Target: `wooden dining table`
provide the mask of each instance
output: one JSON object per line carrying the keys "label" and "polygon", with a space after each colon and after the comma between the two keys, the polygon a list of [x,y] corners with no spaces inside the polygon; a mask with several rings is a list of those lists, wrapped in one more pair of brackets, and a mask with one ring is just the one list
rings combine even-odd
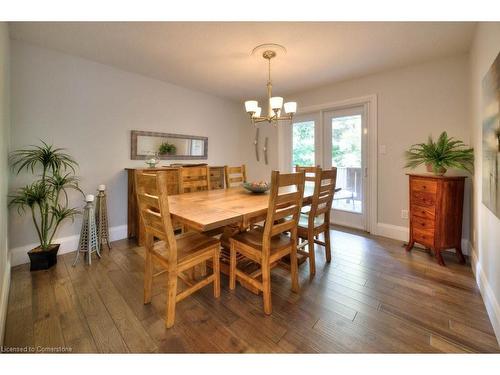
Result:
{"label": "wooden dining table", "polygon": [[[253,224],[265,220],[269,204],[270,193],[252,193],[241,186],[224,189],[201,191],[168,196],[171,218],[192,229],[201,232],[211,232],[221,228],[221,241],[222,245],[220,271],[229,275],[229,237],[238,232],[247,229]],[[311,204],[314,191],[314,186],[306,185],[304,190],[303,207]],[[239,259],[238,268],[251,272],[255,270],[253,262],[240,265]],[[246,282],[240,281],[242,286],[257,294],[260,292]],[[292,187],[280,188],[280,194],[294,191]],[[298,257],[299,264],[305,261],[306,257]]]}
{"label": "wooden dining table", "polygon": [[[168,196],[170,211],[172,218],[184,224],[197,231],[204,232],[227,226],[238,226],[242,229],[247,228],[253,223],[265,219],[269,203],[269,192],[259,194],[250,192],[242,187],[232,187],[232,188],[194,192]],[[309,188],[304,190],[304,196],[303,205],[311,204],[312,199],[313,189]],[[288,188],[284,188],[283,193],[293,191]]]}

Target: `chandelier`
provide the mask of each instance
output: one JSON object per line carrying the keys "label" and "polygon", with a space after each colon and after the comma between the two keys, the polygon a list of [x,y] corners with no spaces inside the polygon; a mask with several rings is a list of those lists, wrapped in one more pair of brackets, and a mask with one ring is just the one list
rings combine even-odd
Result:
{"label": "chandelier", "polygon": [[[277,125],[279,121],[291,121],[297,110],[297,102],[287,102],[283,104],[284,100],[283,97],[276,96],[272,97],[271,65],[271,60],[277,56],[277,50],[281,52],[286,52],[285,48],[276,44],[266,44],[257,47],[252,51],[252,55],[257,51],[264,49],[262,57],[268,61],[268,79],[267,83],[268,109],[267,115],[262,115],[262,107],[260,107],[258,101],[252,100],[245,101],[245,111],[249,114],[252,124],[256,125],[258,123],[266,121],[271,124]],[[282,107],[284,110],[285,114],[282,114]]]}

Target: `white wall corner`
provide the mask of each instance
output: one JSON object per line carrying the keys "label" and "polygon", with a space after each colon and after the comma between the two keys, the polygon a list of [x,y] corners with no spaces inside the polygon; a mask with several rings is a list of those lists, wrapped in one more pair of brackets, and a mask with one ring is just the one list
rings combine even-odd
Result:
{"label": "white wall corner", "polygon": [[[39,245],[35,243],[11,249],[10,251],[11,257],[11,266],[16,266],[22,264],[29,263],[29,258],[27,254],[28,251]],[[53,241],[54,243],[58,243],[61,245],[58,253],[59,255],[74,251],[78,248],[79,234],[70,236],[58,238]],[[114,241],[122,239],[127,238],[127,225],[121,225],[119,226],[112,227],[109,229],[110,235],[110,241]]]}
{"label": "white wall corner", "polygon": [[2,282],[2,289],[0,292],[0,346],[3,346],[4,341],[6,322],[8,303],[10,288],[11,263],[9,257],[8,257],[3,274],[4,276]]}
{"label": "white wall corner", "polygon": [[498,298],[493,291],[482,269],[482,267],[473,248],[471,246],[471,260],[472,270],[475,276],[477,284],[481,293],[484,303],[499,345],[500,345],[500,305]]}

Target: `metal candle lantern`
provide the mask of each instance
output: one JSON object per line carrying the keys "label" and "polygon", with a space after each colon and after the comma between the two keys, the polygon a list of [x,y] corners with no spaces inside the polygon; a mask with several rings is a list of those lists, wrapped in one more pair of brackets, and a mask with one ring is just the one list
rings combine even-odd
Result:
{"label": "metal candle lantern", "polygon": [[83,217],[82,227],[80,237],[79,244],[76,256],[73,266],[76,266],[80,253],[83,252],[88,261],[89,266],[91,262],[92,253],[96,252],[96,253],[100,259],[100,254],[96,223],[93,203],[94,199],[94,195],[87,195],[85,198],[86,204],[84,208]]}
{"label": "metal candle lantern", "polygon": [[99,247],[101,250],[103,247],[103,243],[106,242],[108,249],[112,249],[109,242],[109,230],[108,223],[107,206],[105,189],[105,185],[99,185],[96,203],[96,207],[95,214]]}

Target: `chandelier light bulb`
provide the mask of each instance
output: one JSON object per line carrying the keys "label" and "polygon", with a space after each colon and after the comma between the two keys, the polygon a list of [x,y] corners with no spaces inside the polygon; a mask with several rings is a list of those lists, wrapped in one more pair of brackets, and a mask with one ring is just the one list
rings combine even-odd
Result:
{"label": "chandelier light bulb", "polygon": [[270,105],[273,110],[281,109],[283,105],[283,97],[271,97],[270,100]]}
{"label": "chandelier light bulb", "polygon": [[286,102],[284,105],[284,107],[285,113],[290,114],[295,114],[297,110],[297,103],[295,102]]}
{"label": "chandelier light bulb", "polygon": [[262,109],[261,107],[257,107],[257,108],[254,114],[253,115],[254,119],[256,117],[260,117],[261,115]]}
{"label": "chandelier light bulb", "polygon": [[253,113],[257,112],[258,106],[258,102],[254,100],[248,100],[250,101],[245,101],[245,108],[247,113]]}

